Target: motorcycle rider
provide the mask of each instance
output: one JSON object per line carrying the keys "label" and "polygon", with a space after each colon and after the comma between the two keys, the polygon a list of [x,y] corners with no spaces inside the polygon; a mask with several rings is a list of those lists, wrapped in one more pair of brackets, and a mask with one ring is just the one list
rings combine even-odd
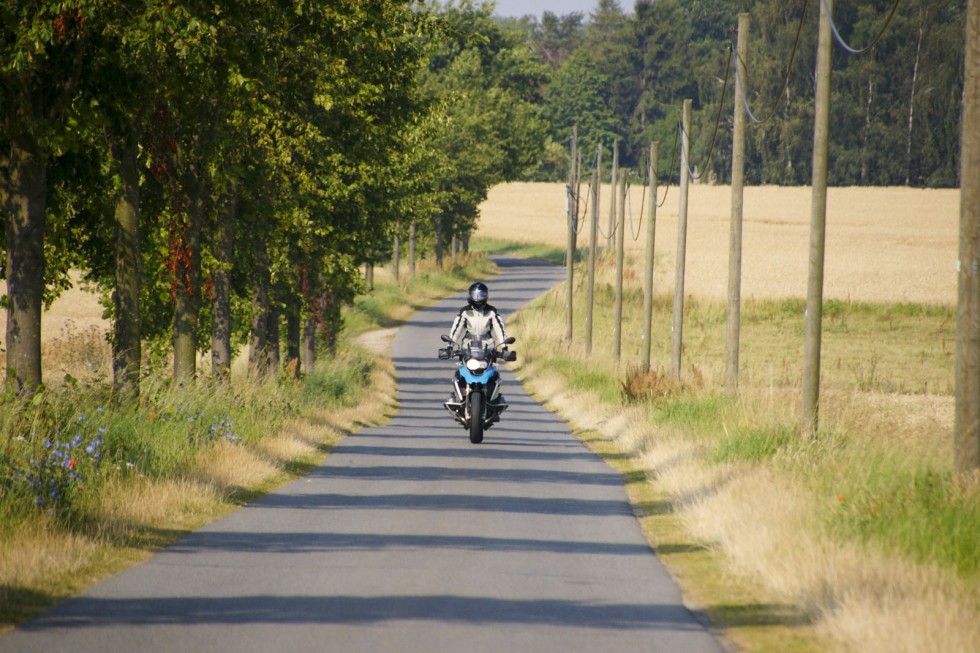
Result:
{"label": "motorcycle rider", "polygon": [[506,338],[504,324],[496,308],[488,304],[489,291],[487,285],[481,282],[475,282],[468,288],[468,304],[461,309],[455,319],[450,334],[454,346],[458,349],[462,347],[465,339],[492,337],[496,348],[502,347]]}
{"label": "motorcycle rider", "polygon": [[[481,282],[475,282],[468,288],[468,304],[459,310],[451,329],[449,337],[451,344],[442,351],[446,358],[450,357],[454,349],[460,349],[471,340],[483,341],[490,337],[493,341],[495,349],[507,352],[507,340],[503,321],[495,307],[487,303],[489,292],[487,285]],[[506,409],[507,403],[503,395],[499,393],[493,403],[499,409],[490,424],[499,419],[499,413]],[[450,394],[448,401],[444,405],[448,408],[461,406],[454,394]]]}

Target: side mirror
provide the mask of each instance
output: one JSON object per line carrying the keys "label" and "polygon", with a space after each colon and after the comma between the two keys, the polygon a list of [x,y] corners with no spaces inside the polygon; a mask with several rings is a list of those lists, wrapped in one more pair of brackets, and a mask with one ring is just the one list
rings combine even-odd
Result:
{"label": "side mirror", "polygon": [[516,342],[516,338],[512,336],[506,338],[503,344],[506,345],[512,344]]}
{"label": "side mirror", "polygon": [[509,351],[504,354],[504,360],[507,362],[512,362],[516,361],[517,357],[517,353],[514,351]]}
{"label": "side mirror", "polygon": [[443,360],[447,360],[451,358],[451,348],[441,348],[438,352],[438,358]]}
{"label": "side mirror", "polygon": [[441,337],[442,342],[444,342],[448,344],[452,344],[452,340],[448,335],[442,334]]}

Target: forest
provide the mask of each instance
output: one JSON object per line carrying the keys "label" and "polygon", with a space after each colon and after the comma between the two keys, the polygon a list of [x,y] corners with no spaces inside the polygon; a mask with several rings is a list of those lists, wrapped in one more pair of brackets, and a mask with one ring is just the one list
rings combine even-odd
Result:
{"label": "forest", "polygon": [[[73,270],[100,290],[112,326],[113,388],[120,396],[137,395],[142,374],[172,364],[173,379],[183,384],[201,373],[197,354],[210,350],[212,378],[227,376],[232,358],[246,346],[253,374],[309,368],[336,338],[342,305],[364,289],[363,268],[411,251],[441,263],[445,251],[465,250],[489,188],[504,181],[565,179],[570,131],[576,127],[585,157],[618,141],[621,165],[637,169],[650,140],[660,140],[660,174],[669,180],[681,102],[693,99],[692,158],[705,179],[725,183],[730,169],[730,130],[735,83],[730,56],[739,12],[751,14],[751,44],[743,83],[756,123],[748,130],[747,184],[809,184],[816,26],[820,0],[640,0],[627,9],[614,0],[598,0],[594,12],[507,19],[494,17],[492,3],[379,0],[276,0],[142,0],[1,0],[0,5],[0,203],[4,226],[7,329],[4,335],[8,391],[29,395],[42,385],[40,327],[43,310],[70,283]],[[833,12],[842,40],[868,50],[857,56],[835,47],[830,184],[957,186],[965,0],[839,0]]]}
{"label": "forest", "polygon": [[[724,184],[731,171],[731,123],[736,81],[731,61],[739,12],[750,14],[750,44],[744,88],[753,117],[747,142],[746,184],[802,185],[810,182],[817,23],[821,0],[640,0],[628,13],[616,0],[599,0],[590,15],[545,13],[540,21],[531,16],[507,22],[510,28],[523,31],[528,46],[549,69],[549,80],[540,97],[552,144],[565,144],[575,123],[586,152],[592,153],[598,142],[608,149],[618,139],[624,164],[635,168],[652,140],[660,140],[660,171],[667,171],[683,99],[693,99],[692,161],[709,170],[708,176]],[[856,54],[834,45],[829,182],[833,185],[903,185],[921,187],[958,187],[959,120],[963,81],[964,0],[836,0],[832,18],[841,39],[853,49],[867,51]],[[551,167],[540,170],[538,175],[558,177],[559,147],[551,147]]]}

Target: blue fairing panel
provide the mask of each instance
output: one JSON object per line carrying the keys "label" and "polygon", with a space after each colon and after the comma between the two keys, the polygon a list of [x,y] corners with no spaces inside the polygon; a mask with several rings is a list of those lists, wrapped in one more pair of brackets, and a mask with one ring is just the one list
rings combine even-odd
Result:
{"label": "blue fairing panel", "polygon": [[468,385],[477,384],[487,384],[493,377],[496,373],[495,367],[491,366],[478,375],[472,372],[464,366],[460,365],[459,372]]}

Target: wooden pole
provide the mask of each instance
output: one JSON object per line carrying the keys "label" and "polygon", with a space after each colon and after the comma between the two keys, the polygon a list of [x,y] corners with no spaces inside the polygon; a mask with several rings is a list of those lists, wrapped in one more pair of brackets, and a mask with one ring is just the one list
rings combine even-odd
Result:
{"label": "wooden pole", "polygon": [[689,178],[689,146],[688,137],[691,117],[692,99],[683,100],[681,144],[679,205],[678,216],[678,230],[673,308],[672,356],[674,377],[680,381],[681,375],[683,334],[684,288],[686,256],[687,221]]}
{"label": "wooden pole", "polygon": [[961,135],[961,194],[958,275],[958,292],[954,439],[955,467],[959,477],[964,483],[975,482],[980,476],[980,0],[969,0],[966,19],[965,66]]}
{"label": "wooden pole", "polygon": [[567,270],[566,279],[566,329],[565,338],[566,342],[571,342],[573,335],[573,305],[574,283],[574,262],[576,246],[575,240],[576,230],[575,222],[577,215],[577,199],[576,195],[577,181],[575,177],[577,173],[577,128],[573,127],[571,139],[569,166],[569,176],[567,190],[567,240],[566,263]]}
{"label": "wooden pole", "polygon": [[[739,370],[741,276],[745,146],[745,117],[743,87],[736,84],[734,106],[730,233],[728,289],[726,319],[726,352],[725,381],[726,389],[732,394],[737,394]],[[740,79],[746,79],[750,17],[749,13],[743,13],[738,16],[737,56],[735,61]]]}
{"label": "wooden pole", "polygon": [[621,358],[623,288],[625,231],[625,210],[628,172],[622,169],[619,173],[618,218],[616,237],[616,248],[615,252],[616,268],[614,314],[614,337],[613,356],[617,361]]}
{"label": "wooden pole", "polygon": [[616,202],[617,190],[616,186],[618,177],[618,167],[619,153],[618,140],[614,140],[611,168],[610,201],[610,206],[608,224],[606,251],[612,253],[614,242],[614,235],[616,226],[615,222],[616,216]]}
{"label": "wooden pole", "polygon": [[831,65],[831,30],[828,12],[832,12],[833,0],[826,0],[821,3],[817,57],[812,171],[811,220],[808,271],[808,285],[805,320],[803,375],[803,404],[801,418],[801,430],[804,437],[816,436],[819,424],[818,412],[822,326],[822,314],[826,221],[827,167],[829,132]]}
{"label": "wooden pole", "polygon": [[649,205],[647,217],[647,234],[644,285],[643,334],[641,366],[644,372],[649,372],[651,363],[653,296],[653,281],[656,226],[657,193],[658,142],[651,142],[648,172],[649,197]]}
{"label": "wooden pole", "polygon": [[594,299],[595,272],[596,265],[599,210],[600,189],[602,178],[601,170],[602,166],[602,148],[599,144],[597,151],[596,167],[593,172],[592,195],[592,207],[590,221],[590,243],[588,263],[588,274],[585,327],[585,352],[587,356],[591,355],[592,347]]}

